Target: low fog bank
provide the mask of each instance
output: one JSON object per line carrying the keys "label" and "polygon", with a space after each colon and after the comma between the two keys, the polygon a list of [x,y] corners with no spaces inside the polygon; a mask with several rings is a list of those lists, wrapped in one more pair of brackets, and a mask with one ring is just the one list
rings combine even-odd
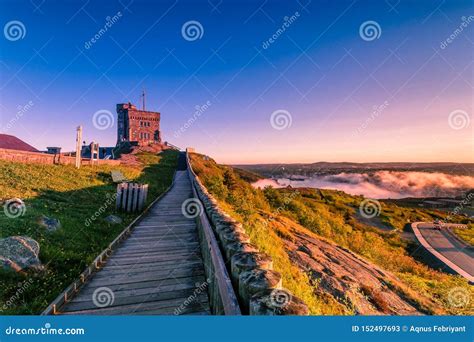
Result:
{"label": "low fog bank", "polygon": [[291,180],[283,178],[277,180],[265,179],[252,183],[256,187],[262,188],[266,186],[281,187],[285,187],[289,185],[293,187],[309,187],[325,189],[333,189],[340,190],[353,195],[363,195],[370,198],[392,198],[417,197],[451,197],[458,196],[467,190],[474,188],[474,177],[466,176],[452,175],[438,172],[434,173],[422,172],[390,171],[378,171],[373,173],[342,173],[331,175],[316,176],[302,180]]}

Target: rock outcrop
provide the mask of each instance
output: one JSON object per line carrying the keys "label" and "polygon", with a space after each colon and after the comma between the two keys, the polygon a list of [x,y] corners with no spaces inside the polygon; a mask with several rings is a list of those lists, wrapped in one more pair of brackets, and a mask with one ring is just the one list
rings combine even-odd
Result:
{"label": "rock outcrop", "polygon": [[20,236],[12,236],[0,240],[0,267],[18,272],[27,269],[41,269],[42,267],[39,257],[40,248],[39,243],[30,237]]}
{"label": "rock outcrop", "polygon": [[53,232],[61,228],[61,224],[59,220],[57,219],[48,217],[44,215],[42,215],[38,220],[38,224],[43,227],[49,232]]}
{"label": "rock outcrop", "polygon": [[317,285],[317,291],[331,295],[357,314],[368,315],[386,314],[397,315],[415,315],[428,313],[419,305],[420,301],[429,302],[429,298],[415,298],[409,295],[401,281],[393,274],[364,259],[351,251],[307,231],[302,227],[286,219],[282,223],[278,218],[274,223],[284,225],[291,233],[291,239],[284,239],[287,251],[292,261],[313,279]]}

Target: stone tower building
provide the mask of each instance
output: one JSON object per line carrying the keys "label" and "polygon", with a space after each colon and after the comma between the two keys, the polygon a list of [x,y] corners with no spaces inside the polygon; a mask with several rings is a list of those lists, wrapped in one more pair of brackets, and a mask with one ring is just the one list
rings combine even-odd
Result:
{"label": "stone tower building", "polygon": [[116,108],[118,116],[118,129],[117,144],[124,141],[135,143],[141,146],[148,145],[154,143],[161,143],[160,120],[160,113],[142,110],[137,109],[133,104],[128,103],[126,104],[117,104]]}

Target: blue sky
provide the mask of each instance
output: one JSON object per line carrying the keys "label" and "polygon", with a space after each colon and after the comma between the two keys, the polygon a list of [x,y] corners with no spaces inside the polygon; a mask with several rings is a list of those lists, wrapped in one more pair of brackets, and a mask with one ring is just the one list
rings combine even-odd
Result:
{"label": "blue sky", "polygon": [[[141,1],[137,0],[103,1],[0,1],[0,22],[5,32],[0,39],[0,132],[16,135],[40,149],[55,145],[69,151],[74,145],[76,125],[83,124],[85,141],[96,140],[103,146],[115,145],[116,138],[116,122],[105,129],[98,129],[92,120],[95,112],[108,109],[115,117],[115,103],[130,101],[138,105],[142,88],[147,90],[147,109],[161,111],[163,138],[180,147],[192,146],[222,162],[232,163],[341,161],[441,161],[474,162],[472,140],[474,12],[471,1],[221,1]],[[198,23],[199,37],[182,35],[182,27],[190,21]],[[19,40],[5,29],[13,20],[23,24]],[[374,28],[376,35],[365,34],[359,29],[367,25]],[[116,20],[104,33],[99,32],[115,14]],[[195,115],[196,106],[210,104],[202,114]],[[28,104],[28,108],[18,115],[18,108]],[[91,43],[95,34],[100,38]]]}

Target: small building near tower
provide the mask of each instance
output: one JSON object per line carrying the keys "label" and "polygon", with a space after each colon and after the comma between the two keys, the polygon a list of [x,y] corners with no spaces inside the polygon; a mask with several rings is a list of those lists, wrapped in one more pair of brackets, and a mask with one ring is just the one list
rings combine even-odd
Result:
{"label": "small building near tower", "polygon": [[116,108],[118,116],[117,125],[118,126],[117,145],[123,142],[129,142],[141,146],[145,146],[156,143],[161,143],[160,120],[160,112],[155,112],[143,110],[139,110],[136,106],[130,103],[125,104],[117,104]]}

